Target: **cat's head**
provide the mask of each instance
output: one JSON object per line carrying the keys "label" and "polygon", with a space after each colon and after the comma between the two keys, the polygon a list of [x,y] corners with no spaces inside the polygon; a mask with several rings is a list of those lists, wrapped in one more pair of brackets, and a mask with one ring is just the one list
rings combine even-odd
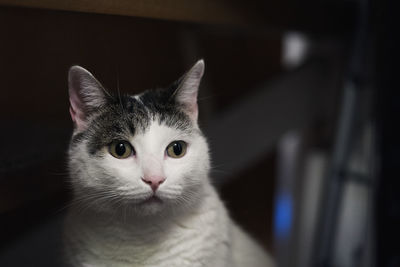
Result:
{"label": "cat's head", "polygon": [[199,84],[204,71],[204,63],[201,59],[182,77],[168,88],[146,91],[138,95],[124,95],[107,91],[88,71],[78,66],[71,67],[69,75],[70,114],[74,123],[74,130],[69,149],[69,169],[76,199],[93,208],[110,210],[122,208],[138,215],[157,214],[163,212],[171,212],[196,203],[208,178],[209,164],[208,145],[198,126],[197,119],[198,115],[197,96]]}

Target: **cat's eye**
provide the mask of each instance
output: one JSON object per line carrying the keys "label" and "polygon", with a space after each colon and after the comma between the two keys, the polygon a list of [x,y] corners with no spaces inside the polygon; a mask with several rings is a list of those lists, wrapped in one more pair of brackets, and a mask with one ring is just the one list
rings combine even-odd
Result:
{"label": "cat's eye", "polygon": [[115,141],[111,143],[108,148],[109,149],[109,153],[114,157],[120,159],[122,159],[126,158],[135,153],[134,149],[130,143],[126,141]]}
{"label": "cat's eye", "polygon": [[178,158],[183,157],[186,153],[187,144],[183,141],[174,141],[167,146],[166,151],[166,152],[168,156],[174,158]]}

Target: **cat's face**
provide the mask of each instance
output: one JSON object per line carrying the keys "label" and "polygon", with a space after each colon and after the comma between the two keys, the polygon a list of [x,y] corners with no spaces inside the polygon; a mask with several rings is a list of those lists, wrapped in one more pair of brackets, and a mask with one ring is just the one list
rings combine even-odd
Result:
{"label": "cat's face", "polygon": [[157,214],[163,212],[170,212],[189,206],[197,201],[208,175],[209,165],[208,146],[197,124],[197,92],[204,67],[203,61],[199,61],[187,74],[169,88],[150,91],[135,96],[112,94],[106,91],[92,75],[80,67],[72,67],[69,74],[70,112],[75,125],[69,152],[69,169],[77,199],[96,209],[124,209],[139,215]]}

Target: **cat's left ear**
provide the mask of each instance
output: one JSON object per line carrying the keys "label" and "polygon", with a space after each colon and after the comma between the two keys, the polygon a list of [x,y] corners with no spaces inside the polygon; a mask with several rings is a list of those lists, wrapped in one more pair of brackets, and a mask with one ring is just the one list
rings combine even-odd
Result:
{"label": "cat's left ear", "polygon": [[72,66],[69,71],[68,80],[69,89],[70,111],[71,117],[74,123],[77,130],[80,131],[86,129],[87,125],[87,121],[91,114],[97,111],[100,107],[106,103],[108,93],[98,80],[87,70],[79,66]]}
{"label": "cat's left ear", "polygon": [[184,112],[188,114],[193,121],[197,121],[198,115],[198,110],[197,99],[199,86],[204,72],[204,60],[200,59],[202,60],[197,61],[195,65],[180,79],[179,84],[173,95],[176,101],[181,105],[184,110]]}

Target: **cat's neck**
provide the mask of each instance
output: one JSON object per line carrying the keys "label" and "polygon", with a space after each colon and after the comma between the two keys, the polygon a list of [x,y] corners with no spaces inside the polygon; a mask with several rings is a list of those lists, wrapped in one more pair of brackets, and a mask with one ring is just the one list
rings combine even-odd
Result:
{"label": "cat's neck", "polygon": [[[205,240],[220,239],[226,239],[228,221],[228,217],[222,204],[219,200],[215,191],[210,185],[207,185],[202,200],[197,203],[193,208],[177,216],[161,217],[144,220],[131,220],[132,218],[123,219],[109,218],[98,218],[90,216],[81,217],[79,221],[76,221],[77,217],[73,216],[69,217],[73,220],[69,226],[69,237],[73,240],[74,244],[79,244],[81,251],[90,251],[91,257],[103,259],[109,257],[124,259],[134,262],[145,262],[150,259],[157,261],[165,259],[165,248],[177,247],[178,244],[185,243],[189,239],[194,247],[190,248],[186,247],[187,251],[193,250],[200,251]],[[195,247],[196,244],[201,247]]]}
{"label": "cat's neck", "polygon": [[196,202],[190,209],[182,210],[182,212],[170,213],[168,216],[164,215],[159,215],[144,217],[129,215],[102,213],[95,211],[88,211],[77,216],[70,213],[71,225],[76,236],[93,236],[101,243],[118,244],[122,243],[137,244],[134,246],[150,246],[154,243],[166,240],[165,235],[172,233],[181,233],[184,231],[197,228],[203,232],[203,222],[208,220],[211,217],[223,216],[224,210],[217,199],[215,189],[210,185],[206,183],[201,200]]}

